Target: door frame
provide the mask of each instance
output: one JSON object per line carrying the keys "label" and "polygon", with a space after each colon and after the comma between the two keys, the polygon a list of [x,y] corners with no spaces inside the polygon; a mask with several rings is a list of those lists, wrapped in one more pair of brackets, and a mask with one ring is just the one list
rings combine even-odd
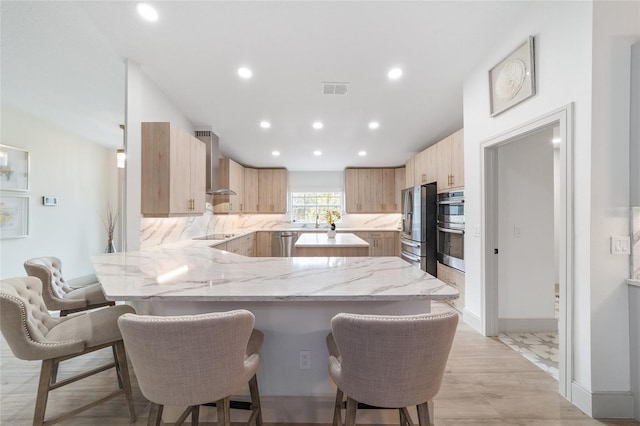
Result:
{"label": "door frame", "polygon": [[497,160],[498,148],[534,133],[544,128],[558,125],[561,139],[560,145],[559,184],[560,196],[558,232],[559,236],[559,279],[560,307],[558,328],[559,334],[559,393],[571,401],[571,387],[573,376],[573,305],[574,283],[574,254],[573,195],[574,191],[573,170],[573,153],[574,135],[573,126],[574,104],[571,103],[490,138],[480,143],[481,191],[481,316],[483,333],[488,336],[495,336],[499,333],[498,291],[498,257],[494,253],[494,249],[498,248],[498,179]]}

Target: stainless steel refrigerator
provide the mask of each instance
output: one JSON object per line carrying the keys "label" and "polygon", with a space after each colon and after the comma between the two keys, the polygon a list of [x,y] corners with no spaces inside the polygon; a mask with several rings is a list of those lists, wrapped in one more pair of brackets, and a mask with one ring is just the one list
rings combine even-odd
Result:
{"label": "stainless steel refrigerator", "polygon": [[437,188],[436,183],[426,185],[416,186],[402,190],[402,222],[401,245],[401,257],[408,262],[434,276],[437,276],[437,228],[436,223],[437,215],[436,204]]}

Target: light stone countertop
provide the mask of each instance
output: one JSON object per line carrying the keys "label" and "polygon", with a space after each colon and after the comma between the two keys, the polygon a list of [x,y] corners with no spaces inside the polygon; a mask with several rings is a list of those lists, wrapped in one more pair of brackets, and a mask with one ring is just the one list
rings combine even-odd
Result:
{"label": "light stone countertop", "polygon": [[453,299],[460,295],[457,290],[423,271],[412,266],[398,257],[300,257],[286,258],[246,257],[212,248],[212,240],[184,240],[138,251],[92,256],[94,268],[108,300],[225,301],[387,301]]}
{"label": "light stone countertop", "polygon": [[363,247],[368,248],[370,244],[352,233],[337,233],[335,238],[329,238],[326,232],[322,233],[301,233],[295,245],[297,247]]}
{"label": "light stone countertop", "polygon": [[631,279],[627,279],[627,284],[631,286],[633,286],[640,287],[640,280]]}

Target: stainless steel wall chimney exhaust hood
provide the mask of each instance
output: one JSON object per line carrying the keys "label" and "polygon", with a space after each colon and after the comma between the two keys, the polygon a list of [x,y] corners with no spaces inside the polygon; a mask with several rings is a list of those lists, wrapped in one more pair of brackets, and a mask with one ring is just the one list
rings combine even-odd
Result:
{"label": "stainless steel wall chimney exhaust hood", "polygon": [[219,161],[220,157],[219,150],[219,139],[217,135],[211,131],[207,130],[197,130],[195,133],[196,138],[204,142],[206,146],[206,179],[207,183],[206,190],[206,194],[219,195],[238,195],[233,191],[226,188],[219,188]]}

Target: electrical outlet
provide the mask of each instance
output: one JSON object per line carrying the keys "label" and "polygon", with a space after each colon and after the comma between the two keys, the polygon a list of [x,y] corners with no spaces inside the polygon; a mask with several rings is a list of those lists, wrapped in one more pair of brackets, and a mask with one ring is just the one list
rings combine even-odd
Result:
{"label": "electrical outlet", "polygon": [[300,350],[299,353],[300,369],[311,369],[311,352],[307,350]]}

